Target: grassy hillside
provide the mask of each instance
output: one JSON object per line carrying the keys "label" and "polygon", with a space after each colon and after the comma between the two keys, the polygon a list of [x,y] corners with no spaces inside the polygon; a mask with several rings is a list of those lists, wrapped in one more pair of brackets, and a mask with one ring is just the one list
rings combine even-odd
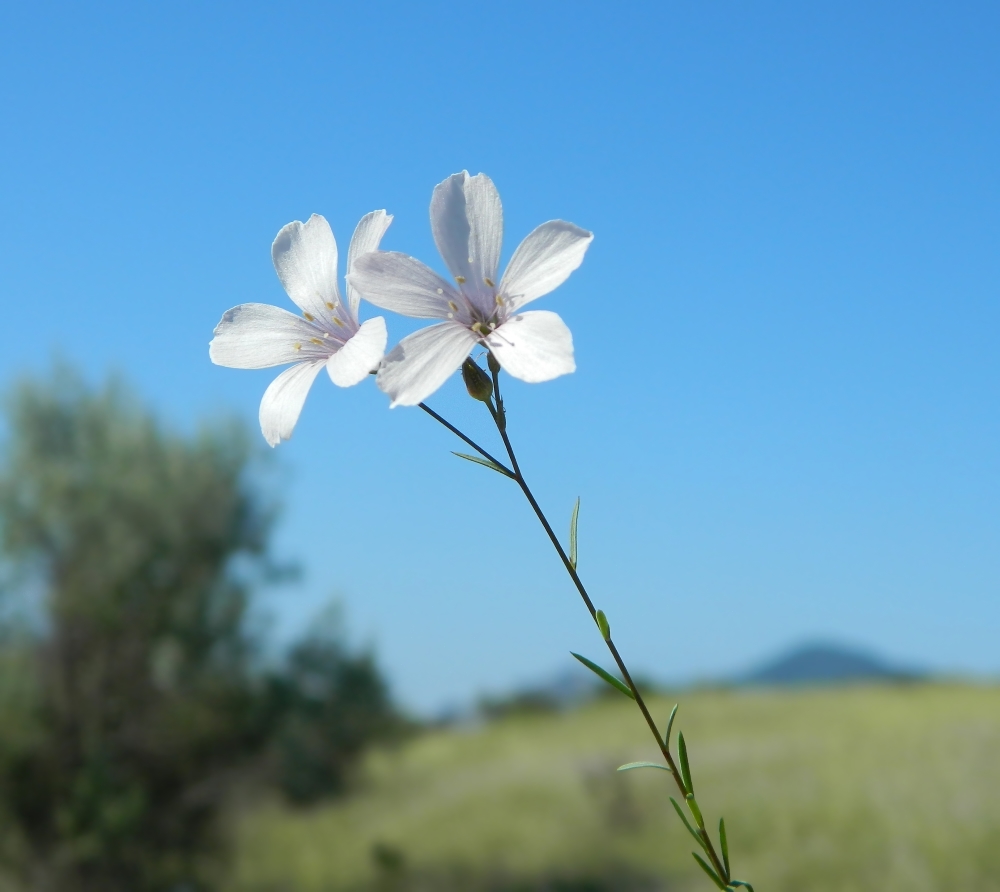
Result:
{"label": "grassy hillside", "polygon": [[[567,715],[513,717],[478,729],[427,734],[395,752],[371,755],[363,790],[354,798],[307,813],[292,813],[273,805],[252,810],[238,824],[235,890],[246,892],[331,892],[342,889],[709,889],[689,854],[693,843],[670,810],[668,774],[654,771],[615,772],[616,765],[657,755],[631,702],[621,698],[600,701]],[[812,691],[683,694],[678,722],[690,744],[696,788],[707,817],[726,816],[736,875],[752,880],[759,892],[1000,890],[1000,688],[921,685]],[[664,719],[672,703],[658,700],[653,713]]]}

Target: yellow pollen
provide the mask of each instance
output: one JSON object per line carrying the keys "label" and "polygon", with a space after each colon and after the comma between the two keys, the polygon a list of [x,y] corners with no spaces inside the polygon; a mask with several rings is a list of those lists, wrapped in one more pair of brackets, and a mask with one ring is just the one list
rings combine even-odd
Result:
{"label": "yellow pollen", "polygon": [[455,278],[457,283],[462,284],[464,284],[466,280],[464,276],[456,276]]}
{"label": "yellow pollen", "polygon": [[322,344],[322,340],[314,337],[310,339],[311,342],[317,345],[321,345]]}
{"label": "yellow pollen", "polygon": [[296,342],[294,345],[294,349],[299,352],[302,348],[302,347],[301,343]]}
{"label": "yellow pollen", "polygon": [[335,309],[335,304],[331,302],[327,301],[326,303],[326,307],[331,310]]}
{"label": "yellow pollen", "polygon": [[304,310],[303,314],[306,319],[311,322],[314,321],[314,316],[308,312]]}
{"label": "yellow pollen", "polygon": [[343,327],[343,322],[337,317],[333,317],[333,322],[338,326]]}
{"label": "yellow pollen", "polygon": [[495,296],[495,301],[497,305],[502,305],[503,303],[503,297],[499,295]]}
{"label": "yellow pollen", "polygon": [[495,287],[493,282],[489,277],[485,277],[484,280],[485,284],[490,287]]}
{"label": "yellow pollen", "polygon": [[448,301],[448,305],[452,312],[457,312],[458,308],[457,304],[453,301]]}

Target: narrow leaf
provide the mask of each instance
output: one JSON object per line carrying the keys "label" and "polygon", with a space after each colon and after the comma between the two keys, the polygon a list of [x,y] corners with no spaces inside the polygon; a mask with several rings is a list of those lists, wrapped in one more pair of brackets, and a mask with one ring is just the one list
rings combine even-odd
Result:
{"label": "narrow leaf", "polygon": [[571,652],[571,655],[609,684],[630,698],[635,700],[634,695],[627,685],[620,680],[609,673],[595,663],[577,653]]}
{"label": "narrow leaf", "polygon": [[627,763],[618,767],[616,771],[624,771],[642,768],[651,768],[668,771],[670,769],[665,765],[653,762],[640,761],[636,762]]}
{"label": "narrow leaf", "polygon": [[675,704],[670,714],[666,728],[664,739],[664,743],[667,750],[669,751],[672,728],[679,704]]}
{"label": "narrow leaf", "polygon": [[706,873],[720,889],[725,890],[727,885],[721,880],[713,869],[696,853],[692,853],[692,855]]}
{"label": "narrow leaf", "polygon": [[727,877],[730,875],[729,851],[724,819],[720,816],[719,827],[720,846]]}
{"label": "narrow leaf", "polygon": [[505,476],[510,477],[510,473],[503,467],[489,460],[482,457],[458,452],[451,453],[458,457],[491,469]]}
{"label": "narrow leaf", "polygon": [[679,731],[678,740],[678,749],[681,766],[682,779],[684,783],[686,792],[693,795],[693,786],[689,764],[687,749],[683,734]]}
{"label": "narrow leaf", "polygon": [[703,830],[705,826],[703,816],[696,800],[694,794],[690,793],[686,795],[686,800],[699,827]]}
{"label": "narrow leaf", "polygon": [[689,832],[692,836],[703,849],[707,851],[707,846],[705,841],[690,823],[687,817],[684,813],[682,809],[674,798],[670,796],[670,800],[675,810]]}
{"label": "narrow leaf", "polygon": [[606,616],[602,610],[596,610],[596,621],[602,636],[606,641],[610,639],[610,627]]}
{"label": "narrow leaf", "polygon": [[738,880],[730,880],[728,885],[731,887],[743,887],[750,890],[750,892],[755,892],[751,884],[747,882]]}
{"label": "narrow leaf", "polygon": [[580,497],[577,498],[571,517],[569,547],[569,559],[574,571],[577,567],[578,559],[578,534],[577,534],[580,505]]}

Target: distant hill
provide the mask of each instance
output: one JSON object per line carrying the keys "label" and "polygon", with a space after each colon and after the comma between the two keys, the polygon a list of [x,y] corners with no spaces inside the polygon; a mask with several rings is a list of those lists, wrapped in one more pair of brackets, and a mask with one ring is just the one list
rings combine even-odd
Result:
{"label": "distant hill", "polygon": [[737,683],[755,685],[793,685],[836,684],[866,681],[913,681],[924,677],[925,673],[889,664],[871,653],[832,643],[809,643],[796,648],[736,679]]}

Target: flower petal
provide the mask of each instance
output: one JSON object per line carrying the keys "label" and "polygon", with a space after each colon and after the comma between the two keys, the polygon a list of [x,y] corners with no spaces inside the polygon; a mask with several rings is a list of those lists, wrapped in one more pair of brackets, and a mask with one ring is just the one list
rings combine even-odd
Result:
{"label": "flower petal", "polygon": [[[377,210],[365,215],[358,224],[351,239],[348,251],[347,274],[351,273],[358,257],[378,249],[381,240],[393,219],[392,215],[388,215],[385,210]],[[347,288],[348,300],[354,315],[357,319],[358,310],[361,294],[348,282]]]}
{"label": "flower petal", "polygon": [[359,256],[348,279],[349,284],[373,305],[415,318],[446,318],[450,310],[449,301],[462,301],[461,296],[435,272],[414,258],[398,252],[377,251]]}
{"label": "flower petal", "polygon": [[527,303],[550,292],[563,283],[573,271],[579,267],[594,235],[566,221],[556,220],[542,224],[530,233],[519,245],[509,263],[500,286],[500,293],[508,297],[511,313]]}
{"label": "flower petal", "polygon": [[468,282],[470,291],[482,291],[486,277],[495,283],[502,243],[503,225],[502,205],[497,190],[489,177],[482,173],[471,177],[464,171],[448,178],[435,188],[430,207],[431,224],[435,242],[441,255],[453,276],[463,278]]}
{"label": "flower petal", "polygon": [[575,371],[575,365],[571,332],[559,316],[551,311],[530,311],[517,314],[501,325],[486,341],[489,348],[504,369],[513,376],[527,382],[535,383],[544,381]]}
{"label": "flower petal", "polygon": [[263,435],[270,446],[274,447],[282,440],[290,439],[310,388],[317,375],[325,363],[321,361],[299,363],[283,371],[269,386],[264,394],[260,405],[259,418]]}
{"label": "flower petal", "polygon": [[359,383],[378,368],[379,363],[383,356],[387,342],[387,330],[383,317],[375,317],[362,324],[359,329],[337,352],[330,356],[326,363],[327,371],[333,383],[341,387],[348,387]]}
{"label": "flower petal", "polygon": [[276,272],[290,298],[305,312],[316,318],[326,317],[332,309],[341,303],[337,280],[338,251],[335,239],[328,223],[322,216],[313,214],[305,224],[295,221],[282,228],[272,244],[272,258]]}
{"label": "flower petal", "polygon": [[439,388],[460,366],[478,340],[477,336],[463,325],[447,322],[423,329],[404,338],[383,361],[377,377],[378,386],[392,398],[392,407],[399,405],[417,405]]}
{"label": "flower petal", "polygon": [[235,368],[254,369],[302,361],[301,345],[308,345],[317,332],[309,322],[281,308],[265,304],[249,303],[228,310],[214,330],[214,337],[210,344],[210,358],[215,364]]}

